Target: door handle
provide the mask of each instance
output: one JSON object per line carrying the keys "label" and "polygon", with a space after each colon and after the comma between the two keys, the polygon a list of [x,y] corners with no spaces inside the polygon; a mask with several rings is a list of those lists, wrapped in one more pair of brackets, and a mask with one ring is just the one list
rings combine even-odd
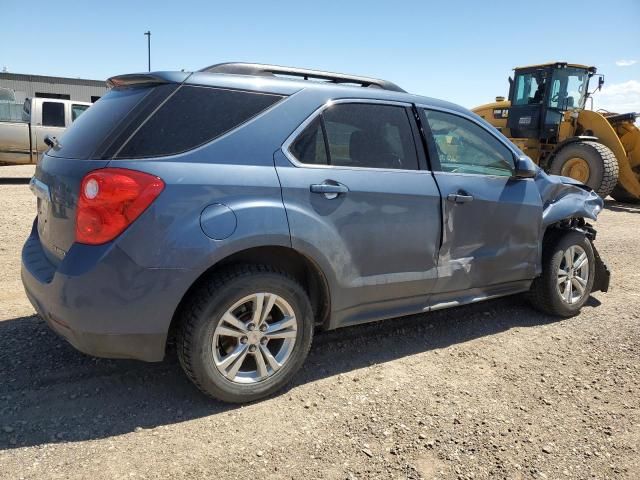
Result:
{"label": "door handle", "polygon": [[460,203],[467,203],[473,201],[474,197],[472,195],[462,194],[450,194],[447,196],[447,200],[457,204]]}
{"label": "door handle", "polygon": [[336,198],[340,194],[346,194],[349,190],[347,186],[336,182],[330,181],[326,181],[320,184],[310,184],[310,191],[313,193],[323,194],[328,199],[332,199]]}

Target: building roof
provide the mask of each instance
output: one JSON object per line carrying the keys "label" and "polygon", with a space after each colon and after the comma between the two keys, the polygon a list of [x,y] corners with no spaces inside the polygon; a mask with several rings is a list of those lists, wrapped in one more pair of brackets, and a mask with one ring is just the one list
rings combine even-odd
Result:
{"label": "building roof", "polygon": [[96,80],[76,78],[49,76],[13,73],[4,72],[0,72],[0,80],[7,80],[31,82],[50,83],[80,85],[99,87],[106,87],[106,80]]}

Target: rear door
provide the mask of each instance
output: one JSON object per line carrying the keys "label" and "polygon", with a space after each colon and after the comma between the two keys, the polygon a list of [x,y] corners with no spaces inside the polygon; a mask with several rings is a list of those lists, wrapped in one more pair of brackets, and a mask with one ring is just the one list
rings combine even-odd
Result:
{"label": "rear door", "polygon": [[432,158],[434,174],[442,195],[443,221],[443,236],[439,259],[439,279],[435,290],[446,299],[449,291],[451,298],[459,297],[461,292],[472,289],[477,293],[490,290],[498,294],[502,285],[506,294],[512,288],[517,289],[536,276],[542,216],[541,200],[533,179],[517,179],[513,177],[514,165],[514,152],[508,147],[505,139],[472,117],[455,112],[432,109],[422,109],[423,119],[433,151]]}
{"label": "rear door", "polygon": [[437,251],[440,237],[440,197],[431,173],[420,166],[426,164],[423,152],[416,148],[417,131],[410,106],[406,104],[351,100],[335,102],[303,123],[275,156],[277,171],[281,182],[294,248],[317,260],[331,278],[333,319],[336,324],[354,323],[423,309],[436,280]]}

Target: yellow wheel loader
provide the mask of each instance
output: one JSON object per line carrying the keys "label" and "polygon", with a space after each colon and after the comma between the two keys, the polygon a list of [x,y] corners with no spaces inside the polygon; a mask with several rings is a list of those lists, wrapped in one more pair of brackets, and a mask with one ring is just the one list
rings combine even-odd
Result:
{"label": "yellow wheel loader", "polygon": [[[510,87],[508,99],[497,97],[495,102],[477,107],[472,110],[496,127],[530,157],[548,172],[573,178],[591,187],[603,198],[609,195],[619,201],[640,203],[640,130],[634,123],[639,114],[634,113],[618,114],[607,112],[596,112],[585,108],[590,96],[604,84],[604,76],[596,74],[596,68],[583,65],[556,62],[515,68],[514,78],[509,78]],[[589,83],[593,76],[598,76],[598,84],[593,93],[589,91]]]}

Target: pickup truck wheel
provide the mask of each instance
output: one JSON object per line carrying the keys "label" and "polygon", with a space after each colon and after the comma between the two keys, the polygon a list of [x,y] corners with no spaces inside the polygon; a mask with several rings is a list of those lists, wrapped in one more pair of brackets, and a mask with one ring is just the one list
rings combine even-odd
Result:
{"label": "pickup truck wheel", "polygon": [[178,354],[181,364],[187,375],[199,389],[209,396],[228,402],[248,402],[268,396],[288,383],[303,363],[311,345],[313,333],[313,315],[308,296],[300,285],[285,273],[266,266],[242,265],[219,273],[193,295],[190,304],[184,309],[177,340]]}
{"label": "pickup truck wheel", "polygon": [[528,294],[534,307],[547,314],[565,317],[577,315],[591,293],[595,275],[595,263],[593,250],[590,242],[582,233],[575,231],[570,231],[566,233],[551,234],[543,248],[542,272],[541,276],[535,279]]}

